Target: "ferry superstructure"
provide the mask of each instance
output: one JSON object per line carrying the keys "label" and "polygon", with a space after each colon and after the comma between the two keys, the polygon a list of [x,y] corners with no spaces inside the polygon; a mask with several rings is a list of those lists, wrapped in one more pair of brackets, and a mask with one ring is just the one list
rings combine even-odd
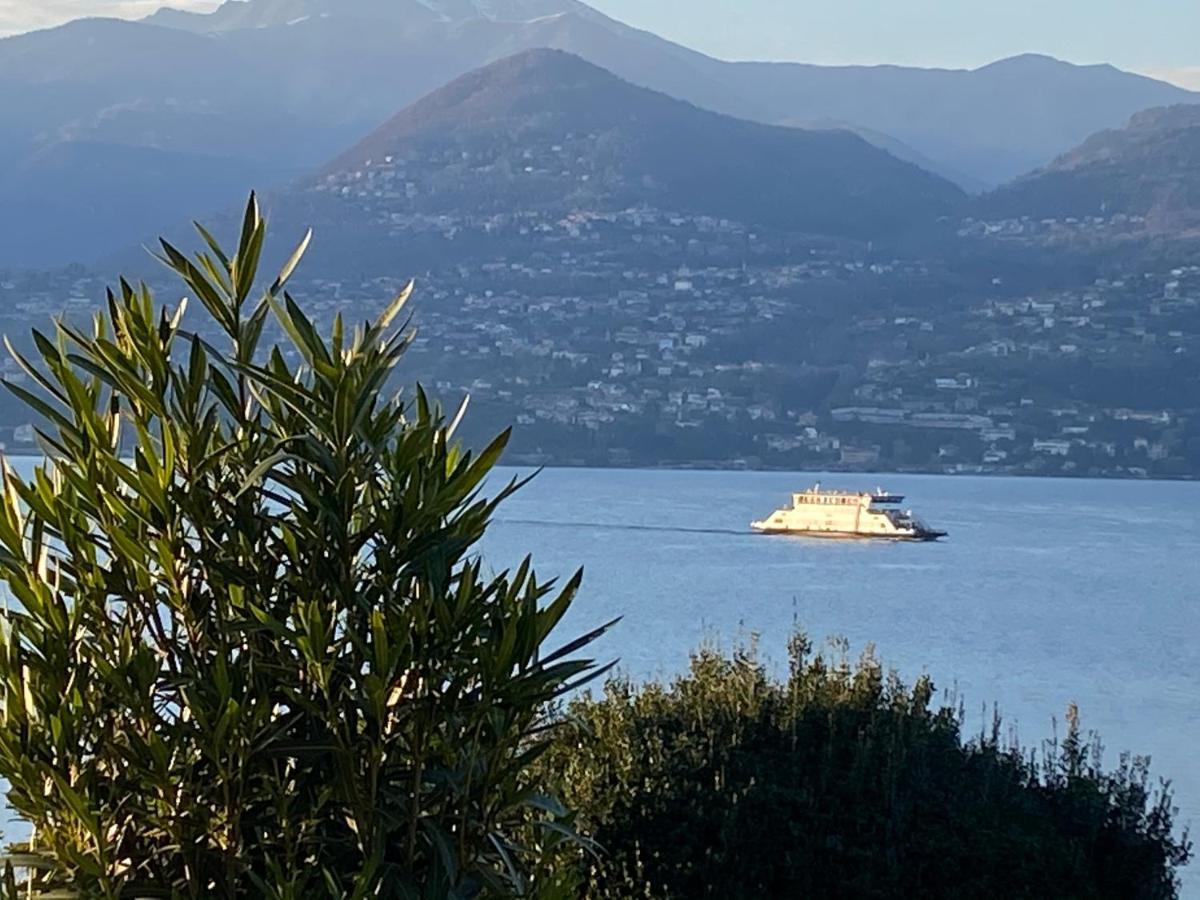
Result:
{"label": "ferry superstructure", "polygon": [[768,534],[797,534],[816,537],[845,538],[871,538],[908,541],[932,541],[945,536],[946,532],[932,529],[908,511],[903,511],[898,507],[905,497],[878,490],[871,492],[857,492],[825,490],[818,484],[809,490],[792,494],[792,506],[779,509],[763,520],[752,522],[750,527],[756,532]]}

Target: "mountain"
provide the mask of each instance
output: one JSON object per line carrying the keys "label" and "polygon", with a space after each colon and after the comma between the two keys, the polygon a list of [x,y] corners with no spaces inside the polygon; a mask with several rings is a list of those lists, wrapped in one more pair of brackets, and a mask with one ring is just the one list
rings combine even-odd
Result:
{"label": "mountain", "polygon": [[911,163],[953,182],[969,193],[977,194],[985,192],[988,187],[986,183],[929,158],[924,154],[890,135],[847,122],[830,119],[818,119],[806,121],[785,120],[777,124],[812,130],[845,130],[857,135],[873,145],[889,153],[898,159]]}
{"label": "mountain", "polygon": [[1152,109],[1137,114],[1122,128],[1099,132],[1049,164],[982,199],[983,214],[992,217],[1072,217],[1124,215],[1145,217],[1151,230],[1167,231],[1200,225],[1200,105],[1194,104]]}
{"label": "mountain", "polygon": [[296,25],[310,18],[329,19],[356,19],[376,21],[408,21],[430,19],[446,22],[458,22],[474,19],[485,19],[490,21],[523,23],[568,12],[585,12],[589,9],[575,0],[251,0],[229,0],[210,13],[201,13],[164,8],[143,19],[145,23],[210,34],[246,29]]}
{"label": "mountain", "polygon": [[[222,211],[244,201],[246,183],[266,183],[280,174],[266,163],[255,170],[246,163],[206,155],[91,142],[63,142],[43,148],[0,176],[0,208],[6,221],[45,223],[26,230],[16,227],[7,230],[5,252],[28,268],[50,267],[69,262],[92,262],[98,253],[115,251],[129,245],[129,223],[176,222],[181,208],[190,208],[195,216]],[[51,193],[43,188],[50,183],[57,188]],[[148,238],[153,232],[144,232],[139,236]]]}
{"label": "mountain", "polygon": [[[179,175],[220,186],[235,177],[248,189],[268,162],[280,176],[258,187],[277,185],[292,172],[313,168],[365,135],[401,108],[471,70],[528,49],[547,47],[570,51],[638,85],[735,117],[769,124],[835,121],[972,189],[1004,181],[1054,158],[1099,129],[1114,127],[1144,108],[1198,100],[1200,95],[1104,66],[1074,66],[1043,57],[1021,57],[971,71],[876,67],[827,67],[785,63],[732,63],[714,59],[616,21],[575,0],[231,0],[206,15],[166,9],[140,22],[91,19],[0,41],[0,169],[8,169],[56,144],[130,146],[133,160],[142,148],[189,158]],[[163,199],[133,185],[129,215],[86,237],[97,246],[72,249],[72,254],[100,255],[109,244],[145,237],[165,224],[155,219]],[[11,237],[40,234],[51,248],[58,223],[41,216],[19,221],[0,212],[0,265],[29,262],[15,254]],[[55,203],[68,200],[52,180],[29,187]],[[215,169],[197,170],[196,156],[212,159]],[[181,201],[175,204],[176,217],[191,214]]]}
{"label": "mountain", "polygon": [[877,148],[848,131],[811,131],[756,123],[721,115],[631,84],[572,54],[551,50],[527,51],[463,76],[406,109],[331,164],[307,188],[327,195],[348,221],[368,206],[375,217],[454,215],[478,217],[532,211],[562,215],[646,206],[673,213],[708,216],[793,232],[869,239],[928,222],[959,207],[965,197],[955,185]]}
{"label": "mountain", "polygon": [[1154,106],[1200,101],[1198,94],[1105,65],[1078,66],[1040,55],[1022,55],[973,70],[914,69],[891,66],[857,67],[824,67],[795,64],[729,63],[729,81],[773,116],[802,120],[835,119],[888,135],[950,170],[994,186],[1045,163],[1100,129],[1117,126],[1135,112]]}

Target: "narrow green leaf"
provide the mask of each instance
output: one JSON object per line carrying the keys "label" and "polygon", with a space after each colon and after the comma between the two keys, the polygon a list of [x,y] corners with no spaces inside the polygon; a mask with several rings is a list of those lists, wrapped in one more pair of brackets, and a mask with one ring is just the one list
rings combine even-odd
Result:
{"label": "narrow green leaf", "polygon": [[310,227],[301,241],[282,268],[278,276],[269,291],[273,295],[278,294],[287,283],[301,261],[309,246],[313,236],[313,231]]}

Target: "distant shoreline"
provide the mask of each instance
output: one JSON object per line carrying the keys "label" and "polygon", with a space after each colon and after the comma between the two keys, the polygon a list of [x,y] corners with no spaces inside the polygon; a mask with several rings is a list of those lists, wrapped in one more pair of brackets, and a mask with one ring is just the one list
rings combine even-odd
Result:
{"label": "distant shoreline", "polygon": [[770,466],[744,467],[713,464],[696,464],[620,465],[596,463],[544,463],[507,461],[502,458],[499,465],[506,468],[575,469],[590,469],[610,471],[698,471],[702,472],[824,474],[850,477],[857,475],[893,475],[954,478],[971,477],[1039,479],[1055,480],[1185,483],[1200,482],[1200,475],[1165,476],[1161,475],[1136,476],[1115,474],[1089,474],[984,471],[980,472],[951,472],[917,468],[844,469],[832,467],[802,469]]}
{"label": "distant shoreline", "polygon": [[[1183,483],[1194,483],[1200,481],[1200,475],[1165,476],[1161,475],[1134,476],[1119,474],[1090,474],[985,471],[977,472],[951,472],[920,468],[845,469],[834,467],[800,469],[787,467],[722,465],[715,463],[687,463],[646,465],[557,462],[537,462],[525,460],[506,460],[502,458],[498,465],[504,468],[561,469],[567,470],[588,469],[607,471],[652,471],[675,472],[686,471],[740,473],[758,473],[824,474],[850,477],[861,475],[883,476],[890,475],[957,478],[970,477],[1038,479],[1054,480]],[[19,460],[37,460],[46,458],[45,453],[23,451],[0,451],[0,458]]]}

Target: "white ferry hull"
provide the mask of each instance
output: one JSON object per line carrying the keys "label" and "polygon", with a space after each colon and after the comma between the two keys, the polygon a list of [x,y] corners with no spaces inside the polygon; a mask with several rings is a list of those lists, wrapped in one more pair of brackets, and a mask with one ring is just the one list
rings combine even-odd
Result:
{"label": "white ferry hull", "polygon": [[812,489],[792,494],[792,505],[777,510],[767,517],[751,523],[751,528],[758,533],[840,539],[865,539],[914,542],[933,541],[945,536],[946,532],[933,529],[910,513],[895,508],[905,498],[878,490],[874,492],[822,491],[818,485]]}
{"label": "white ferry hull", "polygon": [[771,527],[755,521],[750,527],[754,532],[767,535],[785,535],[827,539],[920,542],[936,541],[948,533],[939,531],[925,531],[914,533],[875,533],[844,531],[835,531],[778,527]]}

